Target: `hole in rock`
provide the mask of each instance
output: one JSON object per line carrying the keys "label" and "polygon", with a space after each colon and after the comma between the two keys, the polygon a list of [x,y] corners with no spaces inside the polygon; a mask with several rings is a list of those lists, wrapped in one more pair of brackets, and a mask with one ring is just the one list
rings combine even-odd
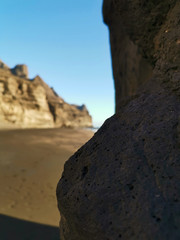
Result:
{"label": "hole in rock", "polygon": [[81,180],[85,177],[88,172],[88,166],[84,166],[84,168],[82,170]]}

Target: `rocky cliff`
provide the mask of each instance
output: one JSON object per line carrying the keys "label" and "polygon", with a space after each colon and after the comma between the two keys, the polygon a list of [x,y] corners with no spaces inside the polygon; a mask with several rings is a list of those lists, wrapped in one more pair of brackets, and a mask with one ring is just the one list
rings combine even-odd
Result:
{"label": "rocky cliff", "polygon": [[0,128],[31,128],[60,127],[92,127],[92,119],[84,105],[82,106],[71,105],[67,103],[60,97],[56,94],[54,90],[47,85],[38,75],[32,80],[28,79],[28,69],[26,65],[17,65],[11,69],[0,60]]}
{"label": "rocky cliff", "polygon": [[150,1],[140,0],[104,0],[103,10],[104,20],[110,31],[110,38],[116,94],[116,114],[107,120],[91,140],[80,149],[66,162],[63,174],[57,186],[57,193],[58,205],[61,215],[60,231],[62,240],[137,240],[141,239],[146,240],[175,240],[180,239],[180,210],[179,199],[180,195],[179,180],[180,140],[180,6],[179,0]]}

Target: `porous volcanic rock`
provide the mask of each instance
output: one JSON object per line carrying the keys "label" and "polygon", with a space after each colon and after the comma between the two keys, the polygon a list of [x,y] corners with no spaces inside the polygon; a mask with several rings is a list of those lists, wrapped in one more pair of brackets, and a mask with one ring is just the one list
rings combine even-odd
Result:
{"label": "porous volcanic rock", "polygon": [[33,79],[28,79],[28,70],[26,65],[16,65],[16,67],[12,69],[8,68],[1,60],[0,62],[0,128],[36,128],[59,127],[92,127],[92,119],[88,112],[82,110],[78,107],[67,103],[60,97],[56,94],[54,90],[47,85],[38,75]]}
{"label": "porous volcanic rock", "polygon": [[[63,173],[57,187],[58,206],[61,214],[60,231],[62,240],[140,240],[176,240],[180,239],[180,212],[179,197],[180,193],[179,182],[180,138],[180,4],[178,0],[153,1],[137,0],[104,0],[103,11],[105,23],[109,25],[112,57],[116,91],[116,114],[107,120],[90,141],[77,151],[65,164]],[[133,76],[133,67],[136,76]]]}
{"label": "porous volcanic rock", "polygon": [[[112,59],[114,80],[115,80],[116,102],[116,111],[118,111],[118,107],[135,95],[141,85],[150,79],[155,73],[162,75],[161,81],[170,81],[171,77],[167,73],[173,72],[177,71],[180,64],[179,37],[179,16],[178,18],[179,8],[178,1],[174,0],[157,1],[149,0],[150,1],[142,0],[127,1],[125,0],[104,0],[103,10],[104,20],[108,26],[110,31],[110,38]],[[169,80],[165,80],[167,76]]]}

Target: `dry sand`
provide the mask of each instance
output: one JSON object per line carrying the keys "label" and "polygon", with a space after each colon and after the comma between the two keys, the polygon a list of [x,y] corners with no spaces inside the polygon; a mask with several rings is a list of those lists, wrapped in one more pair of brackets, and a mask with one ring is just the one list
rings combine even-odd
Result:
{"label": "dry sand", "polygon": [[87,130],[77,129],[33,129],[29,130],[6,130],[0,131],[0,239],[5,240],[16,239],[23,240],[27,239],[32,240],[50,239],[48,240],[58,239],[59,212],[58,212],[55,192],[57,183],[62,173],[64,164],[67,159],[82,145],[93,136],[93,132]]}

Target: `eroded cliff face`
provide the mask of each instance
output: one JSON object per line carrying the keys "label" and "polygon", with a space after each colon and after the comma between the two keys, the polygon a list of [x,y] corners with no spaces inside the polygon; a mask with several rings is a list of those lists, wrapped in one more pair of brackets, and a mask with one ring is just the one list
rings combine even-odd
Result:
{"label": "eroded cliff face", "polygon": [[11,69],[6,65],[2,62],[0,62],[0,128],[31,128],[60,127],[92,127],[92,119],[88,112],[86,108],[80,109],[79,110],[78,106],[68,104],[60,97],[38,76],[31,80],[28,79],[28,70],[26,65],[18,65]]}
{"label": "eroded cliff face", "polygon": [[180,238],[179,228],[180,224],[180,207],[179,202],[180,190],[178,185],[179,181],[180,140],[180,4],[178,0],[153,1],[137,0],[104,0],[103,10],[105,23],[109,25],[116,93],[116,114],[107,120],[91,140],[80,149],[66,162],[63,174],[57,186],[57,193],[58,205],[61,215],[60,231],[62,240],[116,240],[120,239],[127,240],[162,240],[176,240]]}

